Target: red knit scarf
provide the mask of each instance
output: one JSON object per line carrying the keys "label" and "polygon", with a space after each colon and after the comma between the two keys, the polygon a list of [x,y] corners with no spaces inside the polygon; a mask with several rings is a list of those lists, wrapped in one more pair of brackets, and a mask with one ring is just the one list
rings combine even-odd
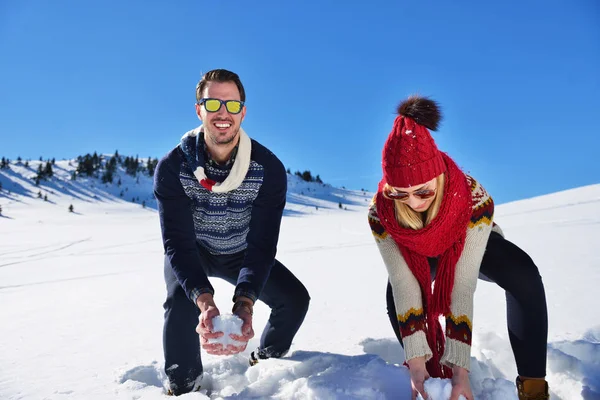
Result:
{"label": "red knit scarf", "polygon": [[[382,185],[380,185],[376,200],[378,215],[383,226],[396,242],[407,264],[420,285],[427,327],[426,332],[427,340],[433,354],[426,366],[431,377],[449,378],[453,375],[451,369],[439,363],[444,351],[444,336],[439,320],[441,314],[446,315],[450,314],[451,295],[455,274],[455,267],[464,247],[467,228],[472,212],[472,200],[469,186],[466,177],[450,157],[442,153],[447,169],[442,202],[437,216],[424,228],[417,230],[401,227],[395,217],[394,202],[384,197],[382,193]],[[430,267],[427,257],[439,257],[433,293],[432,291]]]}

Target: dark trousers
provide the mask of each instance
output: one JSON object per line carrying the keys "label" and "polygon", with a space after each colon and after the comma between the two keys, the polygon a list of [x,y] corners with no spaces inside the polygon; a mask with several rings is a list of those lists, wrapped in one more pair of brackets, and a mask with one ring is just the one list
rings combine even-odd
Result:
{"label": "dark trousers", "polygon": [[[200,349],[199,336],[195,330],[200,312],[198,308],[186,295],[174,274],[168,258],[165,257],[164,273],[167,290],[167,296],[164,306],[165,311],[164,318],[163,343],[165,362],[165,371],[169,379],[172,391],[177,395],[191,391],[194,382],[203,372]],[[259,299],[271,308],[270,317],[260,339],[260,354],[266,357],[281,357],[288,351],[294,337],[301,325],[308,309],[310,297],[305,287],[283,264],[276,260]],[[198,250],[201,258],[201,264],[197,267],[203,269],[207,276],[221,278],[235,285],[244,257],[243,252],[232,255],[212,255],[199,246]],[[220,309],[221,313],[230,312],[229,308]]]}
{"label": "dark trousers", "polygon": [[[494,282],[505,290],[507,309],[507,323],[510,342],[516,362],[519,376],[542,378],[546,375],[547,340],[548,324],[545,292],[541,277],[536,266],[530,257],[523,250],[493,231],[490,236],[480,268],[480,279]],[[402,344],[391,284],[388,282],[386,295],[388,315],[398,340]],[[433,275],[437,264],[437,259],[429,259]]]}

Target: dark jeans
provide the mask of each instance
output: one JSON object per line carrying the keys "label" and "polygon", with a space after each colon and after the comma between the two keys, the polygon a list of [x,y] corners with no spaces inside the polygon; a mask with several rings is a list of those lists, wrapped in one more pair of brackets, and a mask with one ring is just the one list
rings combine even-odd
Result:
{"label": "dark jeans", "polygon": [[[480,268],[480,274],[479,278],[496,283],[505,290],[507,307],[507,322],[509,336],[519,375],[523,376],[540,378],[546,375],[547,340],[548,324],[546,300],[542,279],[535,264],[525,252],[496,232],[492,232],[490,236]],[[388,282],[386,295],[388,314],[398,340],[402,344],[391,284]],[[433,275],[437,264],[437,259],[429,259]]]}
{"label": "dark jeans", "polygon": [[[164,318],[163,343],[165,362],[165,370],[174,394],[182,394],[192,390],[194,382],[203,372],[201,360],[199,337],[195,330],[200,312],[198,308],[187,296],[174,275],[169,260],[165,257],[164,273],[167,290],[167,296],[164,306],[165,311]],[[259,299],[271,307],[271,314],[260,340],[260,354],[265,357],[281,357],[288,351],[294,337],[301,325],[308,309],[310,297],[305,287],[283,264],[276,260]],[[231,255],[214,256],[198,246],[202,264],[197,267],[203,269],[208,276],[221,278],[235,285],[244,257],[243,252]],[[222,309],[221,312],[228,312],[230,309]]]}

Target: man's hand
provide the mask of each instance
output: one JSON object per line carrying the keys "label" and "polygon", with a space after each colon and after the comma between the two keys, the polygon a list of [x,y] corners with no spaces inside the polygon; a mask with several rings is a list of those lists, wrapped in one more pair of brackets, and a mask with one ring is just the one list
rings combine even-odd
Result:
{"label": "man's hand", "polygon": [[460,367],[454,366],[453,369],[452,386],[452,390],[450,400],[458,400],[460,395],[462,395],[468,400],[473,400],[474,398],[471,390],[468,372],[466,369]]}
{"label": "man's hand", "polygon": [[426,369],[425,358],[423,357],[417,357],[407,361],[409,368],[411,382],[412,394],[411,400],[416,400],[419,393],[425,400],[429,399],[425,391],[424,383],[430,376]]}
{"label": "man's hand", "polygon": [[200,342],[203,349],[205,349],[208,354],[219,355],[224,355],[231,354],[219,343],[209,343],[209,339],[215,339],[223,336],[223,332],[213,332],[213,326],[212,319],[216,316],[220,315],[220,313],[214,302],[213,297],[210,293],[204,293],[197,298],[197,305],[199,308],[201,313],[199,321],[195,331],[200,335]]}
{"label": "man's hand", "polygon": [[234,315],[237,315],[243,322],[241,330],[242,335],[230,334],[230,337],[235,340],[241,342],[239,346],[228,345],[226,349],[234,353],[233,354],[245,351],[248,341],[254,337],[254,333],[252,325],[253,303],[250,299],[242,296],[237,297],[232,311]]}

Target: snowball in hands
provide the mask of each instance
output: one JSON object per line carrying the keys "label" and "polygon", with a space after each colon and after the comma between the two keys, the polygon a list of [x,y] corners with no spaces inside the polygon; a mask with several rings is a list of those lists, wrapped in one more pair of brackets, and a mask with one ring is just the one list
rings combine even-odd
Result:
{"label": "snowball in hands", "polygon": [[[452,391],[452,384],[450,379],[432,378],[428,378],[424,383],[424,388],[428,395],[430,400],[445,400],[449,399]],[[459,395],[459,400],[467,400],[463,395]],[[422,396],[418,394],[417,399],[419,400],[423,400]]]}
{"label": "snowball in hands", "polygon": [[243,342],[236,341],[230,337],[230,334],[233,334],[241,336],[241,330],[243,322],[237,315],[218,315],[212,319],[213,327],[213,332],[222,332],[225,334],[218,338],[213,339],[209,339],[208,342],[212,344],[219,343],[223,344],[224,347],[230,344],[236,346],[240,346]]}

